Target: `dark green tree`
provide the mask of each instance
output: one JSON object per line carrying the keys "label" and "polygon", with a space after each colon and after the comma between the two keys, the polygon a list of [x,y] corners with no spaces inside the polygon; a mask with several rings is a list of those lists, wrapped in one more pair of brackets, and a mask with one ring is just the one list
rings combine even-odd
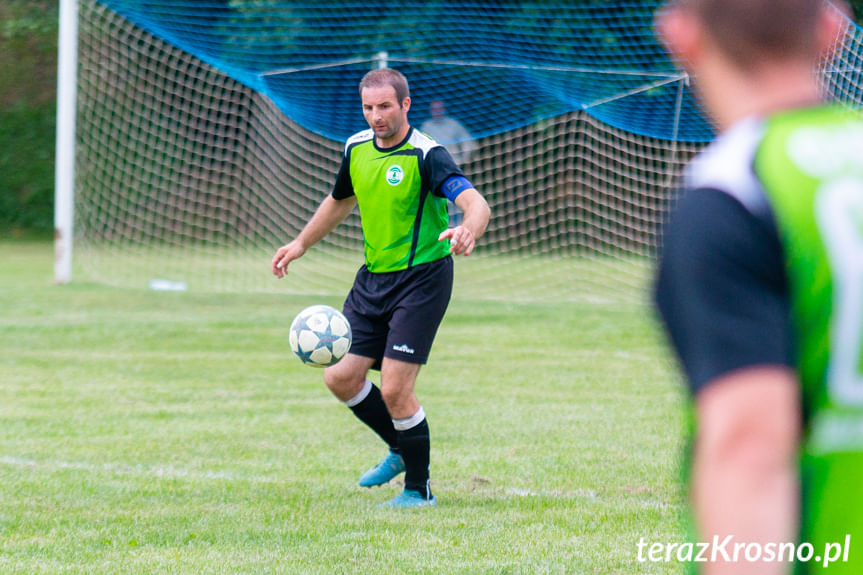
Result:
{"label": "dark green tree", "polygon": [[12,230],[29,230],[49,233],[53,227],[53,188],[55,113],[55,95],[57,50],[58,0],[3,0],[0,4],[0,233]]}

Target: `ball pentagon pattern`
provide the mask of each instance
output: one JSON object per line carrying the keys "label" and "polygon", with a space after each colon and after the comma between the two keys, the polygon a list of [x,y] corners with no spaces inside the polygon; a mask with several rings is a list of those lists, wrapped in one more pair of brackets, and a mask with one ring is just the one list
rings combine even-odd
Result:
{"label": "ball pentagon pattern", "polygon": [[304,364],[316,367],[325,367],[335,364],[348,353],[352,339],[350,324],[343,314],[334,308],[324,305],[315,305],[302,310],[294,319],[290,328],[289,342],[292,351]]}

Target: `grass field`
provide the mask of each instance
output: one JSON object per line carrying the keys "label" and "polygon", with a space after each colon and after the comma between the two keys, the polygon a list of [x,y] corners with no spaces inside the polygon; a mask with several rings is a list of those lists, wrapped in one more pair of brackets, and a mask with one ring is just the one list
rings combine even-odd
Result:
{"label": "grass field", "polygon": [[683,506],[679,467],[684,424],[683,398],[662,340],[653,328],[650,310],[640,306],[585,304],[506,304],[454,298],[417,388],[432,430],[432,486],[440,502],[437,509],[409,513],[376,508],[399,491],[397,483],[369,491],[356,486],[357,475],[384,454],[384,446],[324,389],[319,371],[303,366],[288,353],[287,330],[294,313],[313,302],[340,305],[340,299],[273,295],[246,295],[150,292],[77,283],[53,286],[50,243],[0,242],[0,573],[247,574],[411,574],[680,573],[677,563],[638,563],[635,546],[641,536],[653,541],[680,541]]}
{"label": "grass field", "polygon": [[[290,281],[276,281],[268,265],[276,244],[261,243],[242,245],[209,246],[95,241],[78,241],[75,247],[76,277],[102,284],[125,288],[146,288],[153,278],[181,282],[188,286],[189,291],[267,293],[298,296],[326,294],[341,301],[363,261],[362,247],[358,244],[351,249],[336,246],[327,241],[313,247],[300,259],[290,264]],[[652,263],[647,257],[621,253],[574,256],[529,250],[505,252],[480,249],[468,258],[455,258],[455,288],[460,299],[478,299],[528,303],[644,303],[647,286],[652,278]]]}

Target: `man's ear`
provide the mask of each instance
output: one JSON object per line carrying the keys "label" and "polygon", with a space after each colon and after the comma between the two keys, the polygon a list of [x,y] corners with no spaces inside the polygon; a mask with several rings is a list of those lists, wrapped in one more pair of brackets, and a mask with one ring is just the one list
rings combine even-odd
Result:
{"label": "man's ear", "polygon": [[411,103],[411,97],[407,97],[403,99],[402,103],[402,107],[405,111],[406,114],[409,111]]}
{"label": "man's ear", "polygon": [[690,64],[698,61],[701,55],[703,40],[703,29],[695,14],[685,8],[677,6],[666,6],[657,13],[655,20],[655,24],[658,36],[671,54],[683,68],[688,68]]}
{"label": "man's ear", "polygon": [[819,56],[830,57],[834,51],[839,49],[847,33],[852,12],[848,4],[842,0],[833,0],[832,3],[823,2],[819,12],[818,26],[816,33],[816,46]]}

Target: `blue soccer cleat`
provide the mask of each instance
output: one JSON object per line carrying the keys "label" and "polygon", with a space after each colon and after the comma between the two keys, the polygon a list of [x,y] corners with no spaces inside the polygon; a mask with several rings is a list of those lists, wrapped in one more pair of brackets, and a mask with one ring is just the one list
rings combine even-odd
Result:
{"label": "blue soccer cleat", "polygon": [[395,508],[411,508],[436,507],[436,500],[434,495],[427,499],[418,491],[406,489],[403,492],[391,500],[380,505],[380,507]]}
{"label": "blue soccer cleat", "polygon": [[394,453],[390,451],[385,458],[381,460],[378,464],[365,472],[360,478],[358,482],[359,486],[364,487],[371,487],[383,485],[405,471],[405,466],[401,455]]}

